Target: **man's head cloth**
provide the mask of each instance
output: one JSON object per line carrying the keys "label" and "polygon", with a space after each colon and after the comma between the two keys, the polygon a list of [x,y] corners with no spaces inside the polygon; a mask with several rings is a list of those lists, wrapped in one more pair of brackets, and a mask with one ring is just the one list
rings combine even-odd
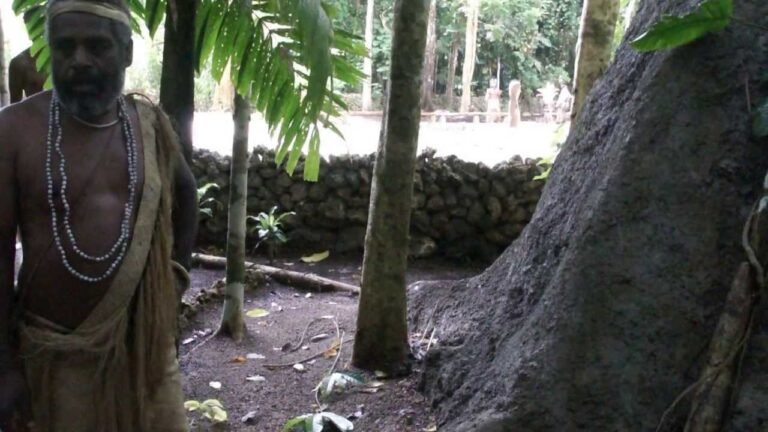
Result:
{"label": "man's head cloth", "polygon": [[58,1],[50,2],[47,8],[46,14],[46,18],[49,24],[56,16],[65,13],[75,12],[78,13],[85,13],[102,17],[124,24],[130,28],[130,18],[127,12],[118,6],[108,3],[78,0],[71,0],[67,1]]}

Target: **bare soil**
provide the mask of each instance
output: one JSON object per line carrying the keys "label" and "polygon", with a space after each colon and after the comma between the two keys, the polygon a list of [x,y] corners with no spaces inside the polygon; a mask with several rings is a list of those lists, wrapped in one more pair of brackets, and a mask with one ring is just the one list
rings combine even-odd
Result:
{"label": "bare soil", "polygon": [[[263,318],[246,318],[247,336],[239,345],[226,337],[207,335],[217,330],[223,301],[217,299],[201,305],[183,328],[180,361],[184,379],[184,389],[187,400],[219,399],[230,416],[227,424],[213,429],[207,420],[202,420],[194,413],[189,413],[193,430],[280,431],[287,420],[296,416],[316,412],[318,408],[314,389],[332,367],[337,358],[331,354],[310,360],[306,359],[328,350],[337,338],[336,322],[343,341],[335,371],[351,370],[350,365],[357,310],[357,297],[344,293],[309,293],[268,280],[252,282],[245,295],[245,309],[261,308],[271,312]],[[327,410],[352,419],[356,431],[387,432],[418,432],[431,430],[435,423],[430,407],[417,389],[416,379],[420,367],[416,363],[414,374],[404,379],[383,380],[385,384],[374,393],[346,392],[327,402]],[[276,260],[272,265],[298,271],[305,271],[353,284],[360,284],[361,257],[333,257],[316,264],[306,264],[297,259]],[[441,262],[415,262],[410,267],[407,281],[458,279],[474,275],[481,269],[476,266],[465,265],[461,268],[454,264]],[[192,273],[192,285],[184,299],[190,302],[225,276],[223,270],[195,269]],[[327,338],[310,343],[310,337],[326,334]],[[262,376],[264,381],[246,381],[246,377]],[[306,328],[306,339],[300,347],[297,342]],[[292,367],[300,362],[306,370],[301,373]],[[281,364],[286,366],[271,369],[265,368],[269,364]],[[247,424],[242,419],[250,413],[252,418]],[[210,383],[221,383],[220,389],[213,388]],[[257,353],[264,359],[247,358]]]}

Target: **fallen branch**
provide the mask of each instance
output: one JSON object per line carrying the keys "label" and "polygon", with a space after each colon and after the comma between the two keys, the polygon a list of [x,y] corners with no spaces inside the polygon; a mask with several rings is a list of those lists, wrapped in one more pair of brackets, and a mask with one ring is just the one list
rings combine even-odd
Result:
{"label": "fallen branch", "polygon": [[[274,364],[263,364],[262,367],[269,369],[289,368],[299,363],[305,363],[312,360],[316,359],[324,355],[330,348],[324,350],[316,353],[309,356],[293,362],[288,363]],[[339,346],[346,342],[350,342],[354,340],[354,338],[347,338],[339,342]]]}
{"label": "fallen branch", "polygon": [[[273,279],[278,282],[295,287],[318,291],[342,291],[354,294],[359,296],[360,291],[359,287],[322,277],[318,275],[282,269],[275,267],[250,262],[246,262],[246,269],[254,270]],[[202,254],[193,254],[192,261],[205,267],[218,268],[226,268],[226,258]]]}

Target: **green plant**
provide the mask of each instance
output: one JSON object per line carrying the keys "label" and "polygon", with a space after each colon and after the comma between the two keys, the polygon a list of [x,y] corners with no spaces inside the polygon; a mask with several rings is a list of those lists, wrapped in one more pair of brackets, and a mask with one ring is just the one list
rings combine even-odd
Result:
{"label": "green plant", "polygon": [[215,399],[209,399],[202,402],[195,400],[186,401],[184,404],[185,409],[190,412],[198,412],[200,416],[215,424],[224,423],[228,421],[228,415],[221,402]]}
{"label": "green plant", "polygon": [[199,213],[209,218],[213,218],[213,211],[221,208],[222,204],[213,197],[207,196],[209,192],[220,190],[220,187],[214,183],[209,183],[197,189],[197,194]]}
{"label": "green plant", "polygon": [[252,216],[248,216],[247,220],[256,223],[248,232],[252,233],[256,232],[259,239],[254,249],[258,248],[263,242],[267,247],[268,257],[270,262],[274,259],[276,248],[280,245],[286,243],[288,239],[282,227],[282,222],[284,218],[291,215],[295,215],[295,212],[284,212],[276,215],[277,206],[273,206],[268,213],[264,212],[259,213],[256,217]]}

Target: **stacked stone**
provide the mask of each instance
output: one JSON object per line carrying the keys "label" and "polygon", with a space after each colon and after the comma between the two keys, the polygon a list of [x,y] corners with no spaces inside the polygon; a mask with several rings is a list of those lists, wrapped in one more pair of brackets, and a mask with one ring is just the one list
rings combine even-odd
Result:
{"label": "stacked stone", "polygon": [[[438,255],[458,259],[493,259],[518,236],[534,211],[544,182],[533,178],[542,172],[536,160],[515,158],[491,168],[481,164],[463,161],[455,157],[435,158],[433,151],[419,155],[414,182],[413,212],[411,222],[411,255],[416,258]],[[305,182],[302,178],[303,165],[299,165],[292,177],[275,167],[273,151],[256,147],[250,159],[248,211],[252,216],[278,205],[278,212],[292,211],[297,213],[285,220],[285,228],[290,238],[286,248],[307,252],[329,249],[336,253],[357,252],[363,249],[374,161],[373,155],[332,157],[321,161],[320,180],[316,183]],[[201,150],[195,153],[193,170],[200,186],[214,182],[221,188],[211,194],[221,203],[221,208],[214,212],[214,218],[202,219],[199,238],[202,244],[225,245],[227,217],[226,212],[229,178],[229,158]],[[256,242],[255,234],[248,239],[252,245]]]}

